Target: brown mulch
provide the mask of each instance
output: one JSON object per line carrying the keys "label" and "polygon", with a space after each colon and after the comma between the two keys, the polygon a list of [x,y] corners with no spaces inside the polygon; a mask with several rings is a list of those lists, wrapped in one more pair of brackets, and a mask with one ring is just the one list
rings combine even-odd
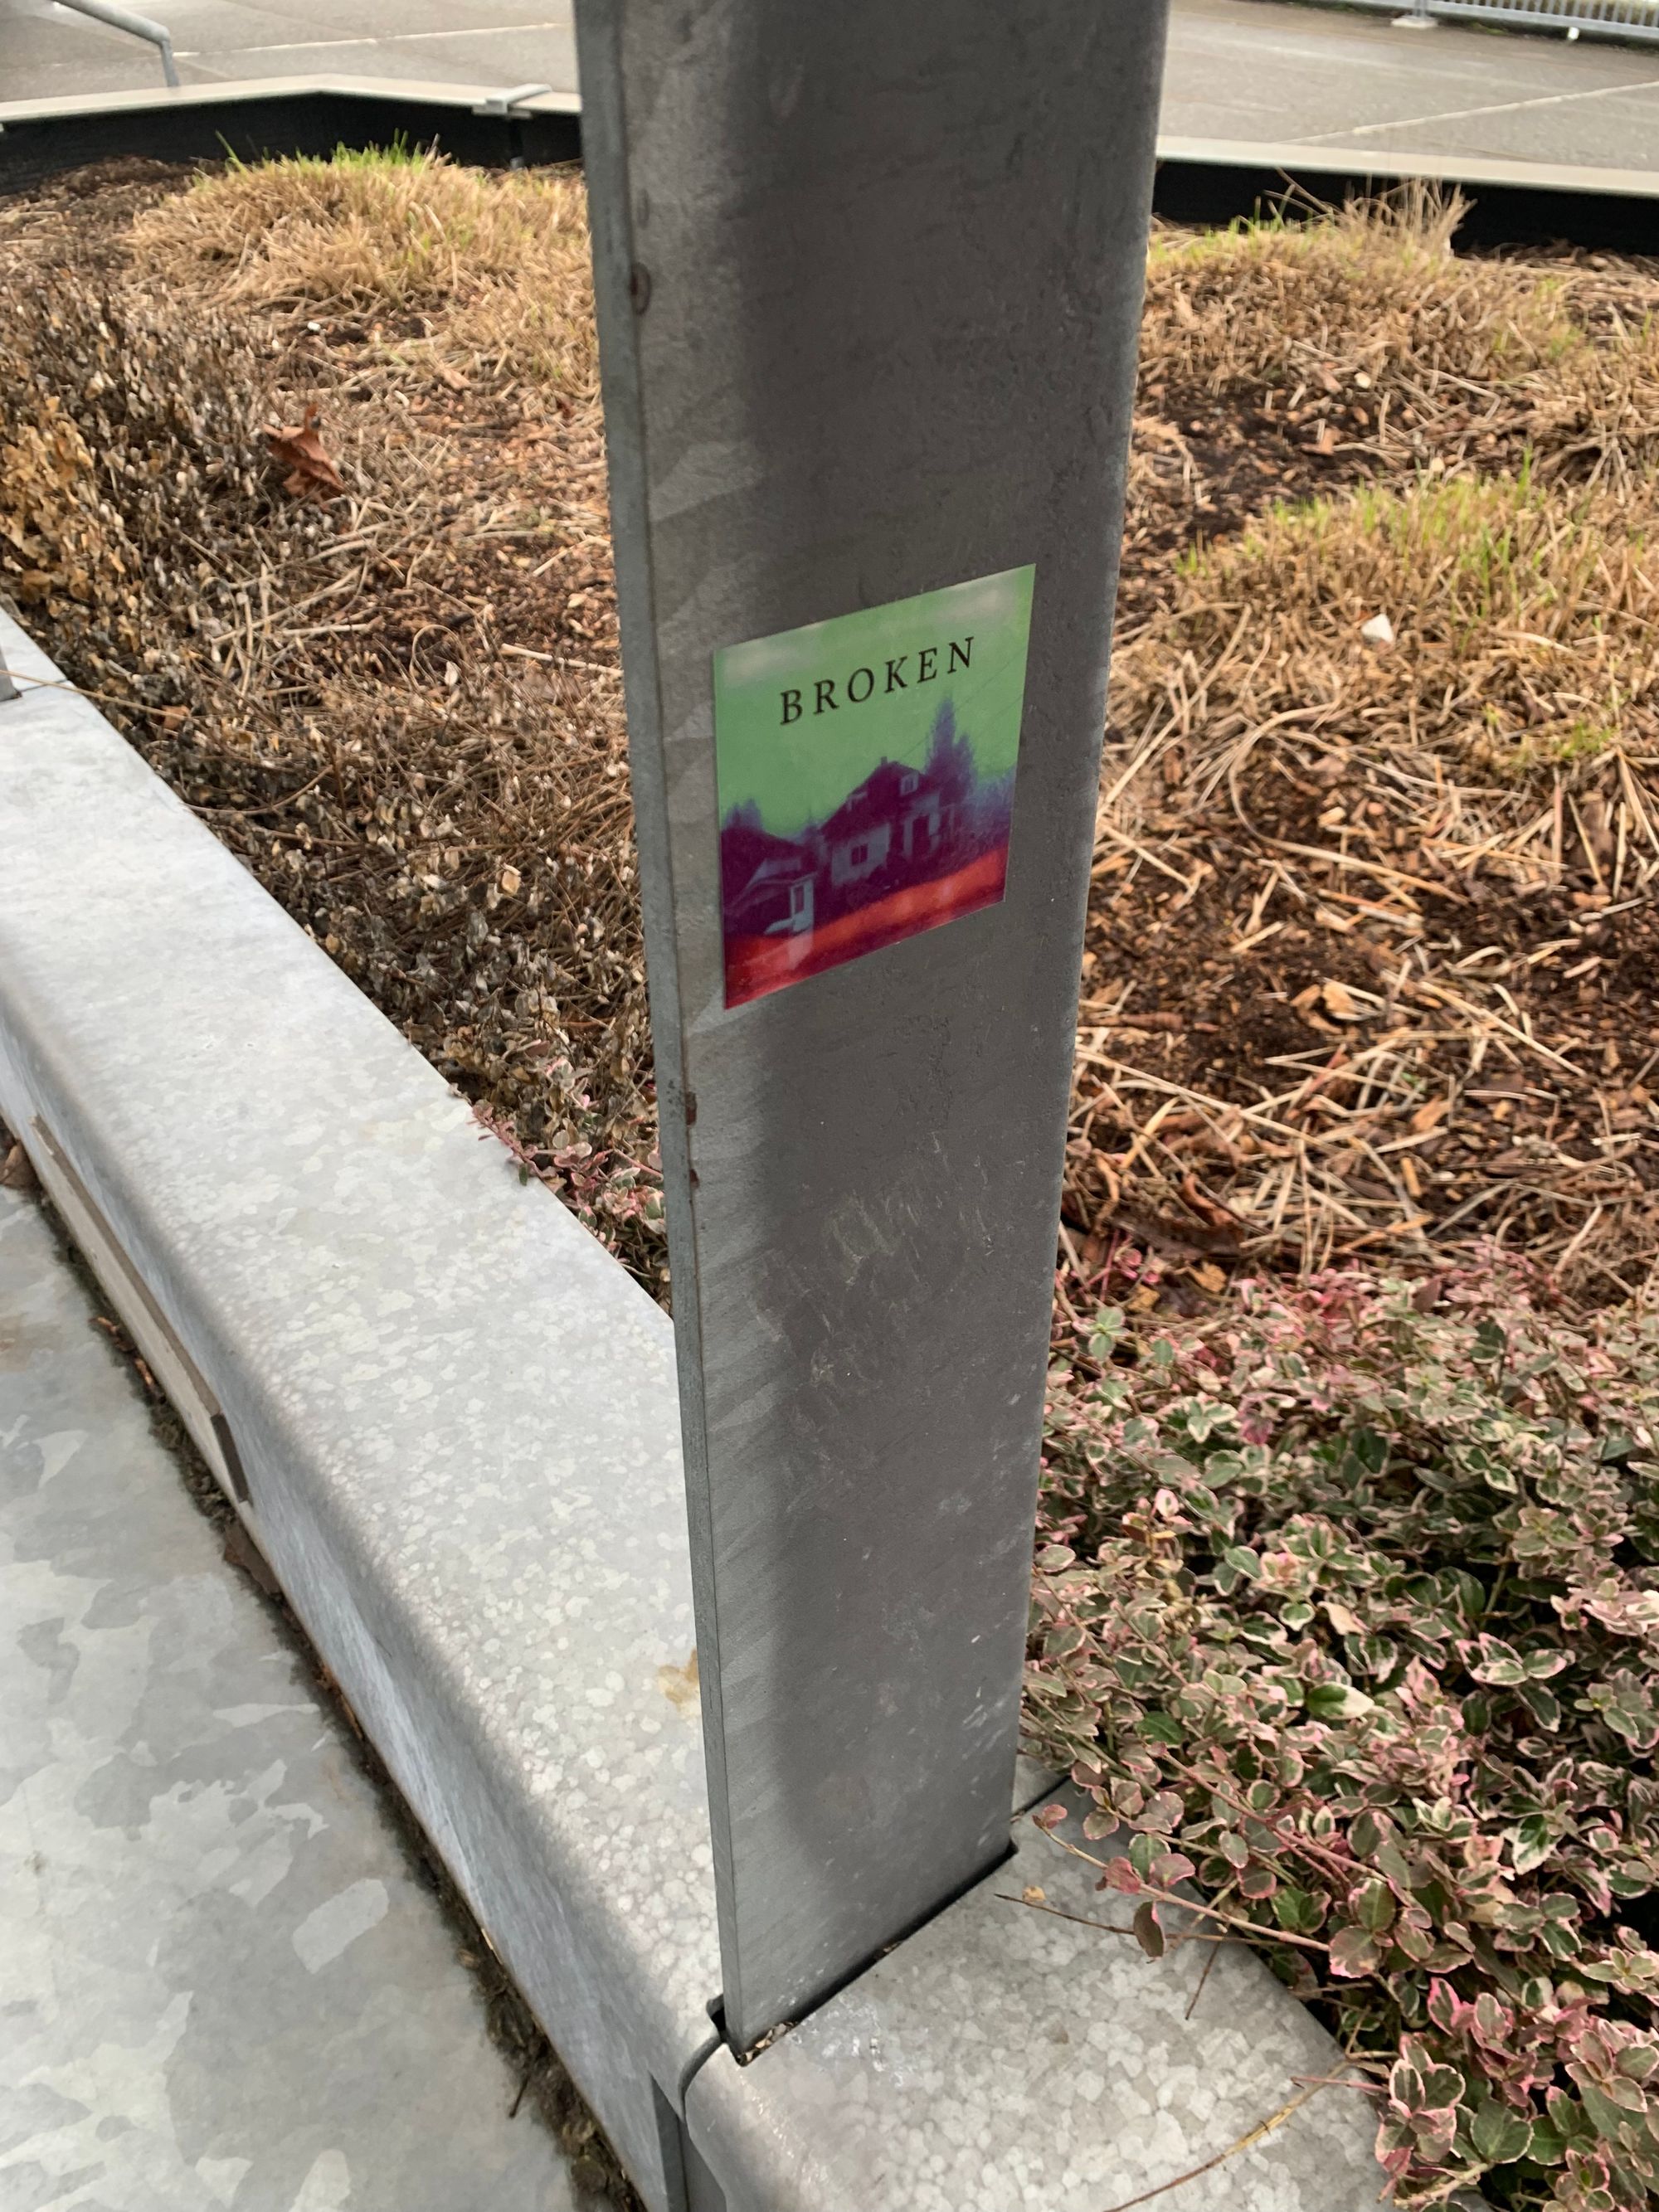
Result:
{"label": "brown mulch", "polygon": [[[1659,1243],[1652,866],[1641,832],[1648,704],[1634,696],[1613,750],[1583,765],[1565,740],[1513,775],[1445,741],[1432,759],[1372,730],[1419,714],[1415,692],[1396,713],[1370,664],[1306,637],[1249,546],[1283,504],[1535,468],[1549,497],[1640,498],[1656,434],[1653,270],[1601,257],[1479,264],[1444,253],[1445,214],[1419,206],[1355,231],[1156,258],[1149,300],[1060,1261],[1069,1302],[1133,1291],[1181,1305],[1221,1295],[1235,1269],[1367,1256],[1419,1269],[1492,1235],[1556,1260],[1585,1299],[1639,1290]],[[27,324],[28,380],[0,391],[0,447],[43,389],[83,443],[86,492],[57,549],[68,563],[100,501],[126,519],[125,569],[35,585],[0,536],[0,580],[64,666],[503,1138],[660,1292],[665,1279],[598,402],[588,334],[551,370],[469,289],[375,296],[348,271],[191,258],[174,176],[125,165],[0,208],[0,273],[27,295],[31,270],[57,265],[52,307]],[[88,328],[113,302],[161,369],[181,320],[195,333],[200,483],[184,508],[120,479],[124,442],[191,434],[86,397]],[[299,425],[311,404],[344,495],[295,500],[259,451],[264,428]],[[1256,643],[1271,646],[1291,692],[1334,668],[1318,727],[1261,737]],[[1204,549],[1241,549],[1239,646],[1204,631]],[[1419,663],[1406,606],[1400,624],[1398,672]],[[215,476],[210,437],[238,446]]]}
{"label": "brown mulch", "polygon": [[[1133,1292],[1140,1255],[1152,1255],[1164,1303],[1201,1304],[1241,1266],[1306,1268],[1357,1255],[1420,1269],[1494,1237],[1555,1263],[1578,1298],[1598,1303],[1643,1290],[1659,1250],[1659,988],[1653,894],[1659,851],[1646,801],[1659,726],[1647,686],[1654,606],[1633,610],[1638,652],[1619,741],[1585,762],[1537,666],[1483,665],[1485,683],[1518,699],[1451,699],[1436,729],[1434,660],[1404,629],[1435,630],[1438,585],[1370,550],[1391,521],[1381,490],[1434,513],[1460,483],[1538,481],[1540,542],[1577,536],[1592,550],[1595,574],[1525,573],[1533,614],[1595,661],[1626,511],[1638,583],[1650,510],[1652,319],[1659,292],[1655,264],[1559,254],[1540,264],[1422,262],[1417,246],[1446,216],[1422,205],[1364,236],[1260,240],[1249,252],[1195,240],[1152,264],[1101,817],[1087,940],[1062,1249],[1062,1302]],[[1392,701],[1358,627],[1388,589],[1413,672]],[[1335,501],[1350,535],[1312,560],[1279,518],[1311,500]],[[1576,656],[1567,668],[1576,712],[1607,679]],[[1351,596],[1347,631],[1305,611]],[[1468,534],[1503,535],[1509,513],[1468,516]],[[1464,690],[1474,653],[1461,643],[1445,669]]]}
{"label": "brown mulch", "polygon": [[[1188,899],[1146,870],[1092,906],[1066,1221],[1079,1273],[1098,1291],[1116,1244],[1147,1245],[1206,1291],[1220,1291],[1220,1270],[1244,1261],[1309,1269],[1363,1253],[1417,1265],[1487,1236],[1555,1257],[1589,1298],[1637,1292],[1659,1241],[1659,1124],[1653,1006],[1659,937],[1651,901],[1591,902],[1584,893],[1541,890],[1522,898],[1418,887],[1413,902],[1318,859],[1281,860],[1270,839],[1316,850],[1323,794],[1264,775],[1251,791],[1253,835],[1219,817],[1198,829],[1179,819],[1180,852],[1200,880]],[[1498,985],[1509,994],[1496,1008],[1471,1003]]]}

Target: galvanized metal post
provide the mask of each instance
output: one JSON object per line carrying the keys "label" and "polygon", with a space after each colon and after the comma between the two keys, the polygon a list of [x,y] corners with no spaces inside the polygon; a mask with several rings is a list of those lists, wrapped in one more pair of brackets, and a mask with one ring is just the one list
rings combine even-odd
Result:
{"label": "galvanized metal post", "polygon": [[1164,30],[1164,0],[578,0],[578,31],[623,631],[664,1149],[728,2032],[740,2052],[804,2010],[1006,1851],[1058,1208]]}

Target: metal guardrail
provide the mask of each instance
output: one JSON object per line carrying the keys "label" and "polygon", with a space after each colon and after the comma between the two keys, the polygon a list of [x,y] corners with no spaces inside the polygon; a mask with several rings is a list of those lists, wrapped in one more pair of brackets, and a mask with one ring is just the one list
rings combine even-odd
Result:
{"label": "metal guardrail", "polygon": [[61,5],[155,46],[160,52],[166,85],[177,89],[180,82],[176,68],[170,33],[165,26],[108,0],[60,0]]}
{"label": "metal guardrail", "polygon": [[1402,9],[1402,0],[1349,0],[1349,3],[1388,9],[1401,25],[1428,27],[1437,21],[1480,21],[1514,27],[1559,29],[1571,40],[1584,34],[1659,44],[1659,0],[1412,0]]}

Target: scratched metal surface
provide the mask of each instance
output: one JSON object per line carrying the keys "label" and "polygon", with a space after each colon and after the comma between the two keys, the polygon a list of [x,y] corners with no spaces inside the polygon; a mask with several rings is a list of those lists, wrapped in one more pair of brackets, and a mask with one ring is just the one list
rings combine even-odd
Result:
{"label": "scratched metal surface", "polygon": [[[683,9],[583,0],[577,15],[628,686],[672,1231],[727,2020],[741,2047],[810,2002],[1006,1850],[1060,1177],[1165,14],[1156,0],[714,0]],[[710,670],[714,648],[1035,562],[1036,603],[1006,902],[733,1011],[722,1005]]]}
{"label": "scratched metal surface", "polygon": [[421,1887],[295,1654],[232,1569],[151,1431],[145,1410],[32,1201],[0,1189],[0,2201],[9,2212],[450,2212],[487,2203],[494,2212],[565,2212],[577,2203],[552,2140],[528,2112],[507,2121],[516,2085],[487,2036],[480,2002],[432,1898]]}

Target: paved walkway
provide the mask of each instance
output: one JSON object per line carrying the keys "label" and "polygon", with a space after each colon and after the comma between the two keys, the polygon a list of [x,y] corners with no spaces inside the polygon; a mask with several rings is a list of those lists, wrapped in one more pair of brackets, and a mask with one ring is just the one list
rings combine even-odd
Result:
{"label": "paved walkway", "polygon": [[374,1795],[276,1625],[234,1571],[151,1431],[146,1409],[33,1202],[0,1188],[0,2206],[9,2212],[570,2212],[577,2203],[553,2142],[529,2111],[507,2119],[516,2086],[487,2035],[474,1983],[432,1898],[412,1877]]}
{"label": "paved walkway", "polygon": [[1659,169],[1659,45],[1636,46],[1440,25],[1425,32],[1395,27],[1389,16],[1262,0],[1176,0],[1162,124],[1170,135],[1345,148],[1651,170]]}
{"label": "paved walkway", "polygon": [[[1389,17],[1270,0],[1176,0],[1163,124],[1169,135],[1659,169],[1659,48],[1441,27],[1425,33],[1395,29]],[[535,82],[573,92],[577,79],[569,0],[142,0],[173,31],[180,76],[189,84],[248,77],[322,74],[506,87]],[[43,0],[0,0],[0,101],[160,87],[161,66],[154,50]]]}

